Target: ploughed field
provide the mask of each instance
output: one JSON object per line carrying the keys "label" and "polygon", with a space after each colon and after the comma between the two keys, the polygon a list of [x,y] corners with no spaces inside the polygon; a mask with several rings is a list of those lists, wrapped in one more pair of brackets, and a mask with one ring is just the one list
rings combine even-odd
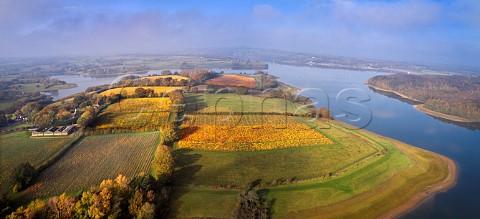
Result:
{"label": "ploughed field", "polygon": [[135,176],[142,172],[147,173],[150,171],[154,151],[159,142],[159,136],[158,132],[151,132],[147,133],[126,134],[104,135],[94,135],[86,137],[71,149],[59,160],[40,174],[40,175],[30,187],[24,191],[23,196],[26,201],[38,197],[56,195],[68,191],[76,191],[87,188],[90,186],[99,184],[102,180],[114,178],[119,174],[129,177]]}

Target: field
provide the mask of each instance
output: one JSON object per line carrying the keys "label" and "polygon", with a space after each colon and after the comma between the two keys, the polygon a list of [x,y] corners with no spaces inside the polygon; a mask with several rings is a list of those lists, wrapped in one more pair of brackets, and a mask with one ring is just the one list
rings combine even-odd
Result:
{"label": "field", "polygon": [[60,84],[49,86],[45,86],[45,84],[43,83],[31,83],[27,84],[14,84],[16,85],[10,87],[9,89],[12,90],[27,92],[40,92],[56,90],[69,89],[77,87],[77,85],[75,84]]}
{"label": "field", "polygon": [[283,149],[259,151],[241,151],[233,152],[179,149],[175,151],[176,158],[181,162],[186,161],[186,163],[181,163],[175,179],[177,183],[184,185],[189,184],[212,186],[242,186],[257,179],[261,179],[263,183],[271,183],[275,180],[308,180],[329,177],[330,174],[339,174],[357,164],[363,163],[366,159],[371,159],[375,156],[382,150],[381,146],[372,143],[367,139],[357,139],[355,136],[343,131],[335,129],[322,129],[321,131],[336,141],[336,143],[307,147],[295,147]]}
{"label": "field", "polygon": [[[277,115],[218,116],[196,115],[187,117],[190,118],[182,124],[182,137],[178,144],[178,148],[201,149],[208,150],[241,151],[265,150],[292,147],[332,144],[334,142],[314,129],[301,122],[296,121],[294,117]],[[211,121],[211,124],[205,124],[205,121]]]}
{"label": "field", "polygon": [[30,138],[29,132],[18,132],[5,135],[0,135],[0,192],[2,193],[7,191],[11,185],[10,176],[13,169],[19,164],[25,162],[29,162],[33,165],[38,165],[52,156],[70,142],[73,139],[68,137],[34,138]]}
{"label": "field", "polygon": [[121,100],[119,103],[111,104],[101,112],[95,122],[95,128],[100,129],[132,129],[134,130],[146,127],[157,127],[167,122],[171,113],[168,112],[171,104],[170,98],[129,98]]}
{"label": "field", "polygon": [[258,85],[254,77],[231,74],[221,74],[221,75],[215,78],[209,80],[204,83],[207,84],[223,86],[238,86],[250,88],[256,88]]}
{"label": "field", "polygon": [[[120,93],[125,92],[128,94],[126,95],[131,95],[135,94],[135,89],[136,89],[141,87],[139,87],[126,87],[122,88],[118,88],[110,89],[100,93],[100,95],[109,96],[113,94],[122,94]],[[179,90],[184,89],[184,87],[172,86],[149,86],[145,87],[142,87],[141,88],[148,89],[153,89],[156,94],[167,93],[174,90]]]}
{"label": "field", "polygon": [[[260,185],[267,186],[260,191],[274,202],[272,212],[274,218],[318,218],[320,214],[322,218],[375,218],[404,203],[426,187],[445,179],[448,173],[446,161],[438,156],[417,148],[361,130],[347,130],[339,122],[331,122],[331,129],[321,129],[325,134],[336,141],[337,145],[293,148],[269,151],[247,152],[224,152],[189,150],[176,150],[176,156],[188,161],[177,169],[176,182],[192,185],[206,185],[210,187],[190,186],[176,189],[171,206],[171,217],[202,217],[229,218],[235,205],[239,189],[216,189],[215,186],[226,186],[252,182],[248,180],[262,179]],[[369,145],[385,149],[388,153],[363,159],[357,153],[356,149],[368,148]],[[294,183],[272,187],[272,179],[282,179],[286,180],[295,177]],[[324,174],[333,171],[333,177],[319,177]]]}
{"label": "field", "polygon": [[3,111],[8,109],[13,106],[13,105],[15,102],[16,101],[6,100],[1,100],[0,103],[0,111]]}
{"label": "field", "polygon": [[58,194],[67,191],[74,191],[86,188],[93,185],[98,185],[102,180],[115,178],[118,174],[122,174],[128,177],[132,177],[142,172],[149,173],[154,151],[159,141],[159,136],[158,132],[150,132],[152,133],[128,134],[104,135],[89,136],[84,139],[67,152],[60,160],[40,174],[35,183],[24,192],[23,198],[29,200],[36,197]]}
{"label": "field", "polygon": [[247,95],[227,94],[185,94],[186,102],[186,112],[260,112],[289,113],[304,114],[310,112],[305,108],[300,106],[300,104],[290,102],[292,101],[276,98],[271,98]]}

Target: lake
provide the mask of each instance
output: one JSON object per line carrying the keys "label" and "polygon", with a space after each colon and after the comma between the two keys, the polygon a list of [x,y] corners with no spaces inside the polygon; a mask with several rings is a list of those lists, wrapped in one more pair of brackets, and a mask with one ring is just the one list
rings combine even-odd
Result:
{"label": "lake", "polygon": [[[480,130],[475,131],[449,123],[441,121],[414,109],[412,105],[397,99],[385,96],[375,92],[363,84],[369,78],[379,73],[291,66],[274,64],[269,64],[269,72],[279,77],[281,81],[299,88],[305,88],[301,95],[312,97],[319,105],[328,106],[336,119],[358,126],[379,134],[405,142],[409,144],[447,156],[456,161],[459,166],[459,175],[457,185],[446,192],[437,194],[427,200],[417,208],[406,214],[401,218],[469,218],[476,217],[480,208]],[[55,98],[59,99],[78,92],[84,91],[87,87],[114,82],[119,77],[97,78],[78,76],[53,76],[55,78],[79,85],[76,89],[60,90]],[[223,70],[227,73],[250,72],[253,71],[241,71]],[[141,76],[160,72],[152,71]],[[363,100],[366,102],[356,103]]]}

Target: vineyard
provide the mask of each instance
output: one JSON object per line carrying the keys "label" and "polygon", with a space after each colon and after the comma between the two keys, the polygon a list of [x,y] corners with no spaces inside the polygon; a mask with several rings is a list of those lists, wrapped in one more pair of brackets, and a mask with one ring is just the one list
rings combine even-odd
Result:
{"label": "vineyard", "polygon": [[185,108],[186,112],[204,112],[208,113],[217,112],[243,112],[252,113],[256,112],[273,113],[289,113],[302,115],[310,112],[308,108],[299,103],[293,103],[292,101],[278,98],[269,98],[265,97],[248,95],[226,94],[191,94],[186,96],[186,106]]}
{"label": "vineyard", "polygon": [[167,122],[170,114],[168,111],[170,109],[171,103],[170,98],[130,98],[124,99],[121,102],[110,105],[100,113],[95,123],[95,128],[100,129],[131,129],[135,130],[147,127],[157,127]]}
{"label": "vineyard", "polygon": [[179,148],[201,149],[208,150],[241,151],[264,150],[292,147],[321,145],[334,143],[330,139],[305,124],[296,121],[293,117],[276,115],[220,116],[204,116],[189,116],[182,127],[182,134],[181,139],[178,144]]}
{"label": "vineyard", "polygon": [[[126,87],[122,88],[116,88],[107,90],[99,94],[107,97],[108,96],[116,94],[121,94],[125,91],[127,95],[133,95],[135,94],[135,90],[141,87]],[[174,90],[180,90],[184,89],[184,87],[174,86],[150,86],[146,87],[142,87],[140,88],[148,89],[152,89],[156,94],[167,93]]]}
{"label": "vineyard", "polygon": [[142,172],[149,173],[155,148],[158,143],[159,136],[158,132],[153,132],[149,133],[90,136],[86,138],[73,148],[51,167],[42,172],[33,185],[26,190],[23,195],[25,199],[30,200],[37,197],[56,194],[68,191],[74,191],[98,184],[104,179],[115,178],[118,174],[122,174],[128,177],[132,177]]}
{"label": "vineyard", "polygon": [[11,184],[10,179],[10,174],[15,167],[21,163],[25,162],[29,162],[33,165],[38,165],[52,156],[58,151],[68,144],[72,139],[68,137],[37,138],[30,138],[28,132],[19,132],[0,136],[0,192],[2,193],[7,191]]}
{"label": "vineyard", "polygon": [[205,84],[217,85],[222,86],[238,86],[250,88],[255,88],[258,86],[256,81],[253,77],[245,76],[230,74],[223,74],[219,76],[210,80],[206,81]]}
{"label": "vineyard", "polygon": [[171,102],[169,98],[163,97],[157,98],[130,98],[121,100],[119,103],[110,104],[103,112],[106,113],[128,113],[143,112],[141,113],[153,112],[170,111]]}

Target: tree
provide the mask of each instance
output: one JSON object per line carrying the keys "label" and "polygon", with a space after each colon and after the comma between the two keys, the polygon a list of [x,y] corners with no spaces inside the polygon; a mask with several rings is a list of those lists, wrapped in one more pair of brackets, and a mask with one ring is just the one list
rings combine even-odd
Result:
{"label": "tree", "polygon": [[154,178],[158,181],[162,183],[163,183],[167,182],[170,178],[173,172],[174,166],[174,161],[171,153],[168,147],[164,145],[159,145],[157,149],[156,150],[154,158]]}
{"label": "tree", "polygon": [[172,75],[172,72],[169,70],[163,70],[162,72],[161,70],[161,75]]}
{"label": "tree", "polygon": [[140,189],[135,192],[134,197],[130,200],[130,204],[128,208],[130,215],[133,215],[131,216],[136,217],[139,213],[143,205],[144,199],[143,195],[143,191]]}
{"label": "tree", "polygon": [[37,172],[34,166],[27,162],[28,163],[23,163],[19,165],[13,170],[12,179],[16,185],[15,186],[14,190],[18,191],[26,186],[27,186],[33,181],[37,174]]}
{"label": "tree", "polygon": [[145,89],[143,88],[136,88],[135,91],[135,96],[139,98],[143,98],[147,96],[147,93]]}
{"label": "tree", "polygon": [[189,91],[191,93],[197,93],[199,89],[197,88],[199,87],[191,87]]}
{"label": "tree", "polygon": [[242,95],[246,95],[248,93],[248,89],[244,87],[237,87],[235,91],[237,93],[235,94]]}
{"label": "tree", "polygon": [[148,202],[144,204],[143,205],[139,211],[137,217],[139,219],[154,219],[155,217],[155,204],[149,203]]}
{"label": "tree", "polygon": [[179,138],[179,131],[175,124],[173,123],[168,123],[164,125],[163,125],[160,130],[161,134],[161,140],[162,140],[164,144],[170,144],[178,140]]}
{"label": "tree", "polygon": [[255,219],[259,218],[263,219],[270,218],[270,202],[263,197],[261,197],[251,186],[244,191],[242,191],[239,195],[237,206],[234,212],[234,218],[239,219],[247,219],[255,218]]}
{"label": "tree", "polygon": [[317,117],[319,118],[323,118],[330,119],[331,117],[330,111],[325,107],[321,107],[317,112]]}
{"label": "tree", "polygon": [[77,121],[77,124],[81,126],[86,127],[91,123],[92,123],[95,117],[95,109],[91,107],[88,107],[87,109],[80,117]]}

